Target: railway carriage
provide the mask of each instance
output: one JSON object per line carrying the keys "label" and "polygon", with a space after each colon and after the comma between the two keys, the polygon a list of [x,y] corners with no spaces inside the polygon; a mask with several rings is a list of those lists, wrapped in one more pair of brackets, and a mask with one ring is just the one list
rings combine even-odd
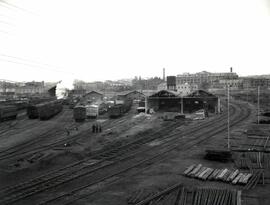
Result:
{"label": "railway carriage", "polygon": [[15,106],[10,106],[6,105],[4,106],[0,106],[0,121],[3,121],[11,119],[16,119],[18,113],[17,111],[17,107]]}

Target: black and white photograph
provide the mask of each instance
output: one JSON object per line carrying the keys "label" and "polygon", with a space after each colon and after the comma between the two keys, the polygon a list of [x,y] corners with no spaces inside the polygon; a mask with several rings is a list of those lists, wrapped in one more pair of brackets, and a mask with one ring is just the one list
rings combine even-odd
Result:
{"label": "black and white photograph", "polygon": [[0,0],[0,205],[270,205],[270,0],[93,0]]}

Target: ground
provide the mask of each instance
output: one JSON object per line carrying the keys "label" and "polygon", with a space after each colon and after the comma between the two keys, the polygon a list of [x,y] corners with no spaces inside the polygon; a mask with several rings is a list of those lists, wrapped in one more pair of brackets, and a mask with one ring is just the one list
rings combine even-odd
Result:
{"label": "ground", "polygon": [[[161,131],[168,135],[177,131],[186,130],[196,127],[201,121],[182,120],[174,121],[164,121],[161,117],[163,113],[156,113],[152,115],[137,115],[135,108],[125,115],[118,119],[109,119],[107,115],[101,116],[96,120],[90,119],[83,123],[75,123],[72,118],[72,110],[65,108],[62,113],[48,121],[30,120],[25,117],[19,120],[13,125],[1,125],[4,132],[0,134],[0,158],[7,156],[5,150],[26,143],[24,147],[20,147],[14,152],[19,154],[15,155],[3,159],[0,164],[0,188],[16,185],[17,184],[47,173],[51,171],[79,161],[117,145],[117,146],[126,144],[143,136],[147,136],[162,127],[170,127],[171,130]],[[87,189],[83,191],[87,195],[81,199],[74,202],[73,204],[96,204],[100,205],[127,204],[127,198],[135,192],[142,189],[152,192],[158,191],[176,183],[182,183],[187,186],[229,188],[242,189],[242,186],[233,186],[229,184],[218,182],[201,181],[196,179],[187,178],[182,174],[186,168],[192,164],[202,164],[214,168],[234,168],[234,162],[223,163],[204,159],[205,150],[209,148],[222,149],[226,149],[227,145],[227,133],[223,132],[214,136],[198,145],[182,151],[180,146],[172,151],[161,160],[144,166],[135,168],[121,174],[121,179],[118,177],[113,178],[107,183],[101,184],[97,192],[89,197],[87,194]],[[231,136],[231,148],[242,147],[248,140],[248,133],[255,130],[265,132],[270,131],[269,127],[263,126],[256,126],[254,123],[256,110],[254,106],[250,104],[253,110],[251,117],[242,122],[230,130]],[[266,185],[259,185],[254,189],[247,191],[243,191],[243,204],[247,205],[270,204],[269,193],[269,170],[266,174]],[[97,123],[102,126],[102,133],[92,133],[92,125]],[[157,139],[147,144],[147,146],[154,147],[163,141]],[[217,118],[218,116],[212,115],[205,121]],[[13,154],[12,150],[7,154]],[[70,131],[68,135],[66,129]],[[30,204],[23,202],[20,204]],[[67,144],[71,146],[63,146]]]}

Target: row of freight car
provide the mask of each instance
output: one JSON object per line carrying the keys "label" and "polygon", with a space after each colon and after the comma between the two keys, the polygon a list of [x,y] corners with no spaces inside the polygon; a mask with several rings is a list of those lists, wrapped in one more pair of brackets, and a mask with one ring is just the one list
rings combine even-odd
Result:
{"label": "row of freight car", "polygon": [[129,111],[132,105],[132,101],[128,100],[120,102],[118,102],[116,104],[108,106],[108,104],[102,103],[104,104],[96,105],[79,105],[75,106],[73,110],[73,114],[75,121],[83,121],[87,118],[95,118],[99,115],[104,113],[107,111],[110,118],[116,118],[122,116],[124,113]]}
{"label": "row of freight car", "polygon": [[[61,112],[62,108],[63,108],[61,100],[53,100],[55,101],[44,102],[39,104],[33,105],[27,105],[27,115],[29,119],[33,119],[38,118],[42,120],[46,120]],[[12,119],[16,119],[17,116],[19,111],[18,107],[14,105],[1,105],[0,108],[0,121],[3,121]]]}
{"label": "row of freight car", "polygon": [[45,120],[49,119],[57,114],[62,111],[63,107],[62,102],[61,100],[53,100],[55,101],[51,101],[34,105],[29,105],[27,108],[27,115],[29,119],[33,119],[38,118],[41,120]]}

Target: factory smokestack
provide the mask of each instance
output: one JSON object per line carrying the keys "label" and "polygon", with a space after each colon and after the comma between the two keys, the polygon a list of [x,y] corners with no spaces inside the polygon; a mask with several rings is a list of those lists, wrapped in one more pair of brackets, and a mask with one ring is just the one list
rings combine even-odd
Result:
{"label": "factory smokestack", "polygon": [[231,66],[230,68],[230,72],[232,73],[233,72],[233,68]]}
{"label": "factory smokestack", "polygon": [[165,78],[165,68],[163,68],[163,81],[167,80]]}

